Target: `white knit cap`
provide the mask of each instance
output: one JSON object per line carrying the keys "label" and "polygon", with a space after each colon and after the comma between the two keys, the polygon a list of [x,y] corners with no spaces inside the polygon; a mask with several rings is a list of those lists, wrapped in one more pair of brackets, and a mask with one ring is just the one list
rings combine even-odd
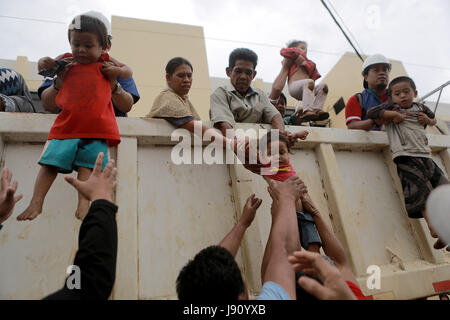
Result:
{"label": "white knit cap", "polygon": [[81,15],[89,16],[93,18],[95,18],[101,21],[105,26],[107,30],[108,36],[112,36],[112,32],[111,25],[108,19],[101,13],[97,11],[89,11],[84,13]]}

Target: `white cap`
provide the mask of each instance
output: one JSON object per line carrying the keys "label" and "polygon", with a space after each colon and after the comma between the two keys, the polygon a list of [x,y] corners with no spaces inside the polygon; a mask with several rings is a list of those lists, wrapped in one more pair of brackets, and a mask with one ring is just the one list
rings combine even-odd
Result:
{"label": "white cap", "polygon": [[364,62],[362,66],[362,73],[364,76],[364,71],[369,67],[376,64],[386,64],[390,67],[388,68],[391,69],[391,64],[388,59],[384,56],[380,54],[375,54],[370,56],[364,61]]}
{"label": "white cap", "polygon": [[81,15],[89,16],[93,18],[95,18],[101,21],[105,26],[107,30],[108,36],[112,36],[112,32],[111,25],[108,19],[101,13],[97,11],[89,11],[84,13]]}

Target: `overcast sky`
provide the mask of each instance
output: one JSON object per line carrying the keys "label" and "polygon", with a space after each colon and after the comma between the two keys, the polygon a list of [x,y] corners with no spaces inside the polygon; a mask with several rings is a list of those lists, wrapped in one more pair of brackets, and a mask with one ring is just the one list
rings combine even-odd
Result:
{"label": "overcast sky", "polygon": [[[54,56],[69,50],[65,26],[74,15],[90,10],[96,10],[105,14],[108,18],[112,15],[201,26],[204,30],[210,76],[217,77],[226,77],[224,70],[227,65],[229,51],[237,47],[248,47],[259,55],[258,77],[271,83],[279,71],[281,58],[278,51],[291,39],[303,39],[309,42],[309,58],[317,63],[318,69],[322,75],[326,74],[346,51],[354,51],[319,0],[151,0],[144,1],[136,0],[117,1],[113,0],[35,0],[0,0],[0,59],[14,59],[20,55],[28,56],[30,61],[35,61],[43,56]],[[408,74],[416,81],[420,96],[450,80],[450,0],[326,0],[336,11],[350,32],[357,47],[364,54],[382,53],[389,58],[403,61]],[[450,103],[450,86],[443,90],[441,101]],[[435,94],[430,100],[438,99]]]}

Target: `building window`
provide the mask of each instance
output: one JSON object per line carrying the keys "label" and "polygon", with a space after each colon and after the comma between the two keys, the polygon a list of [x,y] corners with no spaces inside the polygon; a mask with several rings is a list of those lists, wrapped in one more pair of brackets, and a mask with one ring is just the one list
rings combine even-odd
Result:
{"label": "building window", "polygon": [[333,106],[333,107],[335,111],[336,115],[340,113],[345,107],[345,103],[343,99],[343,97],[341,97]]}

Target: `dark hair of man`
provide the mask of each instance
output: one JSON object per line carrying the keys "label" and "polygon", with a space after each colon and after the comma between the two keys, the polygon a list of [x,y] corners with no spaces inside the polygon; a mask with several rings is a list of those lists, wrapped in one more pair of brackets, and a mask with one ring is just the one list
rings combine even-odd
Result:
{"label": "dark hair of man", "polygon": [[175,72],[176,68],[184,64],[189,66],[193,72],[193,68],[191,64],[187,59],[180,57],[174,57],[176,58],[172,58],[167,64],[165,70],[168,75],[172,75]]}
{"label": "dark hair of man", "polygon": [[239,296],[244,290],[244,284],[240,270],[234,258],[227,250],[220,246],[214,245],[201,250],[197,255],[184,266],[177,277],[176,284],[177,295],[179,300],[190,301],[224,301],[237,300]]}
{"label": "dark hair of man", "polygon": [[79,15],[74,18],[69,26],[68,35],[69,43],[71,40],[71,32],[81,32],[83,33],[87,32],[91,33],[96,34],[100,45],[103,48],[107,48],[108,44],[110,44],[110,40],[108,40],[108,34],[106,26],[99,20],[90,16],[83,15]]}
{"label": "dark hair of man", "polygon": [[308,302],[320,300],[303,289],[298,283],[299,278],[304,276],[307,277],[311,278],[317,281],[321,284],[323,285],[323,283],[319,278],[314,275],[308,274],[301,271],[297,272],[296,273],[296,280],[295,278],[296,284],[296,300],[298,301],[307,303]]}
{"label": "dark hair of man", "polygon": [[242,60],[247,61],[253,63],[253,69],[255,70],[257,65],[258,57],[256,53],[249,49],[245,48],[238,48],[234,50],[230,53],[229,60],[229,69],[233,69],[235,65],[237,60]]}
{"label": "dark hair of man", "polygon": [[287,46],[289,48],[294,48],[303,43],[307,46],[308,46],[308,45],[306,41],[297,40],[293,40],[289,42]]}
{"label": "dark hair of man", "polygon": [[410,77],[405,76],[401,76],[394,79],[390,82],[388,87],[389,95],[390,97],[391,95],[391,90],[394,85],[400,83],[405,82],[409,83],[411,87],[414,91],[416,90],[416,86],[414,82]]}

